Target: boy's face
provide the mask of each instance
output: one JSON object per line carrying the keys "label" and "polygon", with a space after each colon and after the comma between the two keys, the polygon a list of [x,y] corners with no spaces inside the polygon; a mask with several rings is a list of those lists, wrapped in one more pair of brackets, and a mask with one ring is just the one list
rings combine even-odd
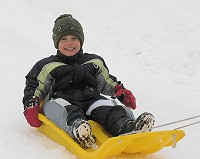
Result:
{"label": "boy's face", "polygon": [[78,37],[77,37],[73,35],[68,35],[63,37],[62,37],[59,42],[58,47],[59,50],[63,55],[68,56],[73,56],[80,51],[81,47],[80,41],[79,41]]}

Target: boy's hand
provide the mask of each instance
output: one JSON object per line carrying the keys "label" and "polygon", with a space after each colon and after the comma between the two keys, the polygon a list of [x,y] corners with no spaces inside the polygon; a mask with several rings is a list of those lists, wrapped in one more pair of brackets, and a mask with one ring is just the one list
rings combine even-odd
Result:
{"label": "boy's hand", "polygon": [[24,115],[27,121],[32,127],[36,127],[37,128],[41,126],[42,124],[42,120],[41,122],[38,118],[38,113],[42,113],[43,112],[41,107],[39,105],[39,99],[36,97],[32,97],[31,99],[26,102],[26,107],[24,111]]}
{"label": "boy's hand", "polygon": [[136,100],[134,96],[130,90],[124,88],[122,84],[117,84],[114,89],[115,93],[115,95],[119,101],[125,105],[126,106],[132,109],[136,109]]}

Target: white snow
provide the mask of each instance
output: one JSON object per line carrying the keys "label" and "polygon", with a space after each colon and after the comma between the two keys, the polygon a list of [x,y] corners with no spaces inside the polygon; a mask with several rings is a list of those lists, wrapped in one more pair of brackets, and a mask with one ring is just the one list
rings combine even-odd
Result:
{"label": "white snow", "polygon": [[[200,115],[199,105],[200,101],[200,0],[123,0],[125,1],[107,0],[96,1],[88,0],[57,0],[59,1],[49,0],[36,1],[28,0],[7,0],[0,2],[0,35],[0,48],[1,70],[0,82],[1,98],[0,103],[1,107],[0,116],[0,156],[4,159],[18,158],[41,159],[61,159],[65,158],[72,159],[78,158],[62,147],[52,141],[27,124],[23,115],[23,106],[21,100],[23,96],[23,91],[25,83],[25,76],[31,68],[39,59],[56,53],[51,37],[54,20],[61,14],[66,13],[70,13],[82,23],[85,35],[84,51],[101,55],[105,60],[110,69],[110,73],[117,76],[119,80],[123,81],[124,85],[134,93],[137,99],[138,108],[134,111],[136,116],[145,111],[153,113],[156,119],[156,125],[158,125]],[[187,136],[178,142],[176,150],[169,147],[164,149],[157,153],[150,155],[121,156],[121,158],[164,159],[199,159],[200,134],[200,123],[183,129]],[[158,130],[171,129],[193,122],[200,120],[199,118],[182,124],[177,124],[157,129]]]}

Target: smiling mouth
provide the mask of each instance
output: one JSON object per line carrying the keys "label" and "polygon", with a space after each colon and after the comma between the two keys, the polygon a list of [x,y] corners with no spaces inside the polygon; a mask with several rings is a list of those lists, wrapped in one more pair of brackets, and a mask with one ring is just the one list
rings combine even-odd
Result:
{"label": "smiling mouth", "polygon": [[76,48],[65,48],[65,50],[70,51],[74,50]]}

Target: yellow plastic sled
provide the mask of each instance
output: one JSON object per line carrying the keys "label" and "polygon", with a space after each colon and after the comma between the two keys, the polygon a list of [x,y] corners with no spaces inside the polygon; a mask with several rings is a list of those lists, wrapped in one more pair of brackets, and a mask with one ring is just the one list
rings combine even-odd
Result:
{"label": "yellow plastic sled", "polygon": [[79,146],[68,134],[59,128],[52,122],[43,115],[39,113],[39,119],[43,122],[42,126],[37,129],[48,137],[61,145],[65,146],[68,150],[77,156],[81,159],[103,159],[107,156],[112,156],[117,155],[123,152],[126,153],[133,153],[150,154],[158,151],[167,146],[172,146],[186,135],[183,130],[170,130],[153,132],[149,132],[129,135],[120,136],[116,137],[112,137],[108,134],[105,131],[99,124],[93,121],[89,121],[92,127],[93,133],[97,137],[96,145],[88,149],[84,149]]}

